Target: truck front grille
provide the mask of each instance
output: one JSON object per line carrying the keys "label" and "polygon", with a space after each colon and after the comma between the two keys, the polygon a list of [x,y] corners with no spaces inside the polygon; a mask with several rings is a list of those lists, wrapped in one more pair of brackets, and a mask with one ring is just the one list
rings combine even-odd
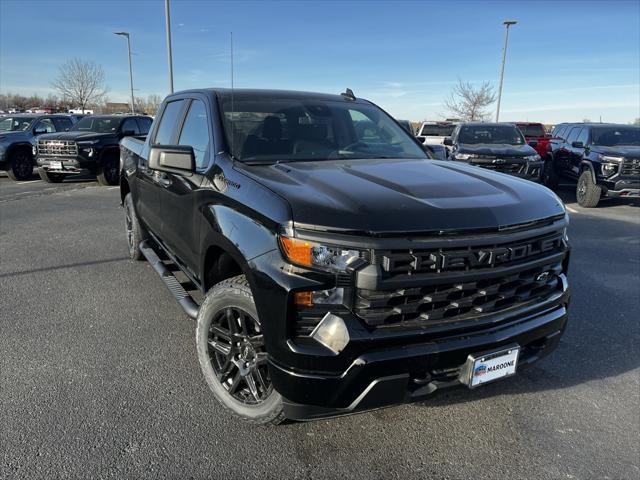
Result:
{"label": "truck front grille", "polygon": [[388,291],[377,291],[358,289],[356,298],[355,313],[369,325],[374,327],[400,324],[404,325],[411,324],[429,325],[462,321],[475,317],[496,313],[511,307],[523,306],[544,299],[559,288],[559,276],[562,272],[562,264],[560,262],[541,265],[504,276],[492,276],[478,281],[445,283],[431,286],[407,288]]}
{"label": "truck front grille", "polygon": [[77,156],[78,152],[76,141],[58,140],[38,140],[38,154],[44,156]]}
{"label": "truck front grille", "polygon": [[620,174],[625,175],[636,176],[640,176],[640,158],[625,158],[622,163],[621,170]]}
{"label": "truck front grille", "polygon": [[511,174],[522,174],[526,173],[527,163],[523,158],[506,158],[484,157],[480,157],[480,158],[471,162],[473,165],[499,172]]}

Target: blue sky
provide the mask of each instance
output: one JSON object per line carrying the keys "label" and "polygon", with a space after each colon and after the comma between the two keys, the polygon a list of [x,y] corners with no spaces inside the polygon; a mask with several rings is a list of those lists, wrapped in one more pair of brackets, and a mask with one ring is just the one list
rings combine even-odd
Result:
{"label": "blue sky", "polygon": [[[396,1],[216,2],[172,0],[172,23],[175,89],[229,85],[229,31],[234,31],[235,87],[296,89],[338,93],[350,86],[358,96],[369,98],[399,118],[415,120],[443,118],[447,113],[442,104],[458,78],[477,83],[487,80],[497,85],[504,31],[501,22],[510,17],[520,22],[511,29],[501,116],[503,120],[537,120],[552,123],[585,119],[626,122],[640,116],[640,1],[460,1],[438,2]],[[60,63],[72,57],[95,61],[104,67],[111,101],[127,101],[128,71],[125,40],[111,32],[122,30],[131,32],[136,95],[168,93],[163,0],[133,1],[27,1],[0,0],[0,92],[48,94]]]}

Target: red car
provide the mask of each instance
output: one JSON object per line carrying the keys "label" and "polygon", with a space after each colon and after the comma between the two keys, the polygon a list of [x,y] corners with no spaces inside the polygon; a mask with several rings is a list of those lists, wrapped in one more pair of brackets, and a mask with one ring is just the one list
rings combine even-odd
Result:
{"label": "red car", "polygon": [[533,140],[537,141],[537,144],[534,148],[539,155],[544,159],[548,153],[548,146],[551,135],[545,132],[543,124],[534,122],[516,122],[516,125],[525,137],[527,143]]}

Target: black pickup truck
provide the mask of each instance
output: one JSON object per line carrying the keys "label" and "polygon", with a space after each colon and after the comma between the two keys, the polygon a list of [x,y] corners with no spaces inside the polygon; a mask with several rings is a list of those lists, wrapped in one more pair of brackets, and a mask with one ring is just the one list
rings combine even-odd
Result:
{"label": "black pickup truck", "polygon": [[67,115],[20,114],[14,114],[0,117],[0,170],[5,170],[10,178],[17,181],[26,180],[33,176],[34,162],[33,151],[37,138],[45,134],[55,132],[63,132],[71,128],[73,124],[71,117]]}
{"label": "black pickup truck", "polygon": [[444,145],[449,146],[450,150],[449,159],[512,175],[539,183],[542,173],[543,161],[534,148],[538,144],[535,140],[528,144],[520,130],[514,124],[469,122],[456,125],[451,137],[444,138]]}
{"label": "black pickup truck", "polygon": [[541,185],[460,163],[429,159],[419,142],[380,108],[351,94],[331,95],[283,91],[203,89],[176,93],[164,100],[146,141],[132,136],[121,140],[121,192],[130,257],[148,260],[188,315],[196,319],[197,356],[206,381],[220,403],[233,414],[255,423],[277,423],[285,419],[309,419],[344,414],[422,399],[439,389],[458,385],[475,386],[507,377],[551,352],[557,345],[567,323],[569,250],[566,211],[556,195]]}
{"label": "black pickup truck", "polygon": [[39,176],[48,183],[61,183],[67,175],[85,173],[96,175],[99,183],[103,185],[117,185],[119,180],[119,141],[126,136],[147,135],[152,122],[150,117],[135,115],[93,115],[83,117],[68,131],[40,136],[34,149]]}
{"label": "black pickup truck", "polygon": [[627,199],[640,198],[640,126],[594,123],[566,123],[556,127],[548,146],[549,152],[543,175],[543,181],[549,188],[556,189],[560,181],[568,181],[576,184],[576,197],[580,206],[588,208],[598,206],[601,197]]}

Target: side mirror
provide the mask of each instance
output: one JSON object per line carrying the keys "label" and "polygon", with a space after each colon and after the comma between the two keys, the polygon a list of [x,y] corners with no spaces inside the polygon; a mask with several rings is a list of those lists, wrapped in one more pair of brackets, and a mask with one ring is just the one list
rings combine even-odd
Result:
{"label": "side mirror", "polygon": [[453,141],[451,137],[445,137],[443,143],[444,145],[449,146],[453,146]]}
{"label": "side mirror", "polygon": [[178,173],[191,172],[195,170],[195,156],[192,146],[183,145],[173,145],[169,146],[163,145],[152,146],[149,153],[149,169]]}
{"label": "side mirror", "polygon": [[584,148],[584,146],[583,142],[579,141],[573,141],[571,145],[574,148]]}
{"label": "side mirror", "polygon": [[46,134],[47,132],[46,128],[36,128],[34,131],[34,135],[37,135]]}
{"label": "side mirror", "polygon": [[536,140],[530,140],[528,143],[528,145],[534,148],[538,145],[538,141]]}
{"label": "side mirror", "polygon": [[124,130],[123,132],[122,130],[122,135],[125,136],[132,136],[136,135],[136,132],[133,130]]}

